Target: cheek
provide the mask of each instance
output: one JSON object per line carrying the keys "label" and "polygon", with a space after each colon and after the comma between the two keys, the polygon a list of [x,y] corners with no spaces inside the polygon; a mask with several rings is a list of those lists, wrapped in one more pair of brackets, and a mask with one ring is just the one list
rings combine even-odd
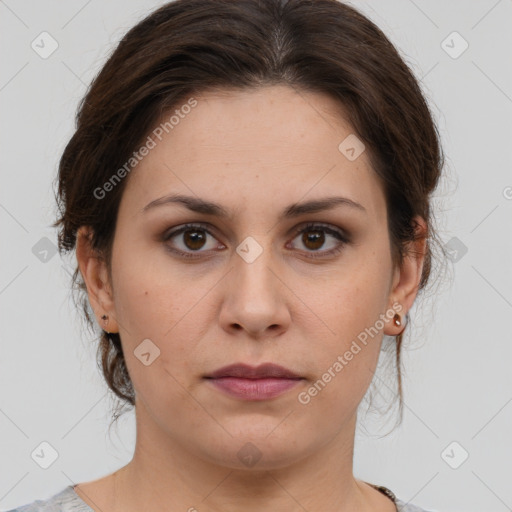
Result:
{"label": "cheek", "polygon": [[[113,266],[116,272],[113,276],[116,310],[127,367],[136,389],[141,392],[145,389],[153,389],[152,393],[158,394],[160,389],[165,389],[171,400],[180,387],[189,388],[193,383],[187,382],[187,377],[198,372],[193,366],[194,361],[200,361],[202,355],[199,348],[203,333],[202,325],[206,326],[208,322],[199,325],[198,318],[207,318],[201,307],[204,287],[188,285],[183,273],[178,271],[157,251],[133,247],[133,250],[120,254]],[[143,362],[151,362],[147,366]]]}
{"label": "cheek", "polygon": [[348,265],[339,279],[330,281],[318,291],[318,307],[325,312],[329,326],[338,336],[341,342],[347,343],[365,329],[374,325],[386,308],[388,303],[387,289],[390,270],[387,263],[383,263],[381,258],[377,258],[373,252],[366,257],[362,256],[357,258],[357,263]]}
{"label": "cheek", "polygon": [[113,275],[116,311],[121,324],[129,338],[149,338],[154,337],[160,339],[163,333],[169,331],[186,312],[186,298],[187,288],[180,273],[173,267],[161,246],[155,245],[138,239],[128,243],[121,233],[113,254]]}
{"label": "cheek", "polygon": [[[326,388],[333,389],[347,400],[351,400],[347,393],[355,393],[359,396],[367,388],[378,360],[385,323],[391,321],[386,316],[388,300],[387,293],[389,262],[379,256],[377,251],[371,251],[358,255],[357,264],[349,264],[338,280],[330,280],[327,285],[323,284],[316,303],[312,310],[324,312],[319,315],[329,328],[328,333],[315,351],[315,358],[317,362],[317,370],[321,380],[319,388],[326,382]],[[320,394],[326,399],[330,393],[322,391]]]}
{"label": "cheek", "polygon": [[[338,425],[344,422],[357,408],[373,378],[380,352],[382,337],[382,321],[378,319],[382,312],[368,300],[364,308],[346,307],[338,312],[335,328],[336,334],[329,337],[330,341],[325,340],[317,345],[314,355],[316,375],[309,384],[297,397],[298,408],[304,407],[304,412],[319,423],[319,429],[326,420]],[[376,312],[375,316],[367,312],[373,308]]]}

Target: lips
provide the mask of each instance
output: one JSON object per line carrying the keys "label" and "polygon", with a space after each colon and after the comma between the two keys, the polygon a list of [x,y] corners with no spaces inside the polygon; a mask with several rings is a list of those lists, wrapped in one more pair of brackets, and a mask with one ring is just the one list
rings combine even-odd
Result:
{"label": "lips", "polygon": [[216,379],[226,377],[232,377],[246,379],[267,379],[271,378],[294,379],[298,380],[302,378],[290,370],[282,366],[271,363],[265,363],[255,367],[241,363],[237,363],[220,368],[204,378]]}
{"label": "lips", "polygon": [[210,385],[233,398],[246,401],[258,401],[275,399],[290,390],[299,385],[303,378],[286,368],[282,366],[270,363],[265,363],[258,366],[254,367],[241,363],[237,363],[219,369],[205,377]]}

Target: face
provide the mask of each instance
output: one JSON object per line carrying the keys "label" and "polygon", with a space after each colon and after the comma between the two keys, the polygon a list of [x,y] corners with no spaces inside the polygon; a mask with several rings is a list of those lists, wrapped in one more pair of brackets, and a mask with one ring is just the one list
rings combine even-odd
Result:
{"label": "face", "polygon": [[[372,380],[383,334],[394,335],[402,329],[393,326],[392,317],[396,311],[403,316],[412,303],[421,268],[416,262],[400,269],[392,266],[384,193],[364,150],[357,158],[340,143],[353,133],[335,100],[321,94],[297,92],[282,85],[247,91],[228,91],[195,95],[195,107],[180,109],[179,121],[168,131],[150,133],[155,145],[130,173],[120,206],[113,245],[111,286],[94,289],[93,268],[83,265],[91,298],[99,319],[104,312],[110,315],[109,330],[120,333],[127,366],[135,388],[138,429],[141,436],[149,433],[158,445],[179,446],[205,460],[228,467],[243,467],[245,454],[262,454],[258,468],[282,467],[316,452],[353,424],[358,405]],[[232,363],[281,365],[300,377],[278,394],[237,396],[222,389],[208,375]],[[338,198],[322,206],[326,198]],[[174,201],[161,199],[174,194]],[[178,202],[177,195],[189,198]]]}

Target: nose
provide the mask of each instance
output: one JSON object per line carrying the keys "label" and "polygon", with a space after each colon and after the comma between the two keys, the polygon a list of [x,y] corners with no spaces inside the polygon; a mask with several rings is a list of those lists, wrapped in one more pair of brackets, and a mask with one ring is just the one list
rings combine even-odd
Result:
{"label": "nose", "polygon": [[277,336],[287,330],[290,322],[290,316],[287,299],[292,294],[287,288],[283,278],[280,274],[279,267],[273,259],[271,249],[266,247],[254,261],[246,260],[237,253],[233,257],[233,266],[225,278],[223,291],[224,295],[219,320],[223,329],[232,334],[238,331],[244,331],[252,337],[260,337]]}

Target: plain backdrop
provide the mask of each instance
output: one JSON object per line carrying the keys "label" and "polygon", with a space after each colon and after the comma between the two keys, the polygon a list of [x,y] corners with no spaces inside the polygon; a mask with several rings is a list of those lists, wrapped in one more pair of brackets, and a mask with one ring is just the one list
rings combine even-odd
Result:
{"label": "plain backdrop", "polygon": [[[512,444],[510,440],[512,421],[512,170],[512,2],[508,0],[376,0],[352,3],[373,20],[395,44],[420,81],[439,127],[446,156],[446,175],[435,197],[440,234],[451,255],[452,281],[413,309],[414,336],[406,339],[404,350],[404,422],[392,431],[394,416],[366,415],[356,435],[354,471],[358,478],[388,487],[403,500],[440,512],[500,512],[512,509]],[[146,0],[101,1],[97,0],[1,0],[0,5],[0,131],[0,215],[1,237],[0,289],[0,509],[6,510],[36,499],[47,498],[68,485],[101,477],[130,461],[135,437],[133,412],[126,414],[108,436],[111,398],[96,366],[93,335],[83,331],[69,294],[71,260],[61,259],[56,251],[56,231],[49,226],[55,219],[53,188],[59,156],[73,131],[75,110],[88,85],[123,34],[161,2]],[[45,470],[36,459],[42,449],[56,460]],[[58,45],[50,56],[32,48],[44,36],[47,53]]]}

